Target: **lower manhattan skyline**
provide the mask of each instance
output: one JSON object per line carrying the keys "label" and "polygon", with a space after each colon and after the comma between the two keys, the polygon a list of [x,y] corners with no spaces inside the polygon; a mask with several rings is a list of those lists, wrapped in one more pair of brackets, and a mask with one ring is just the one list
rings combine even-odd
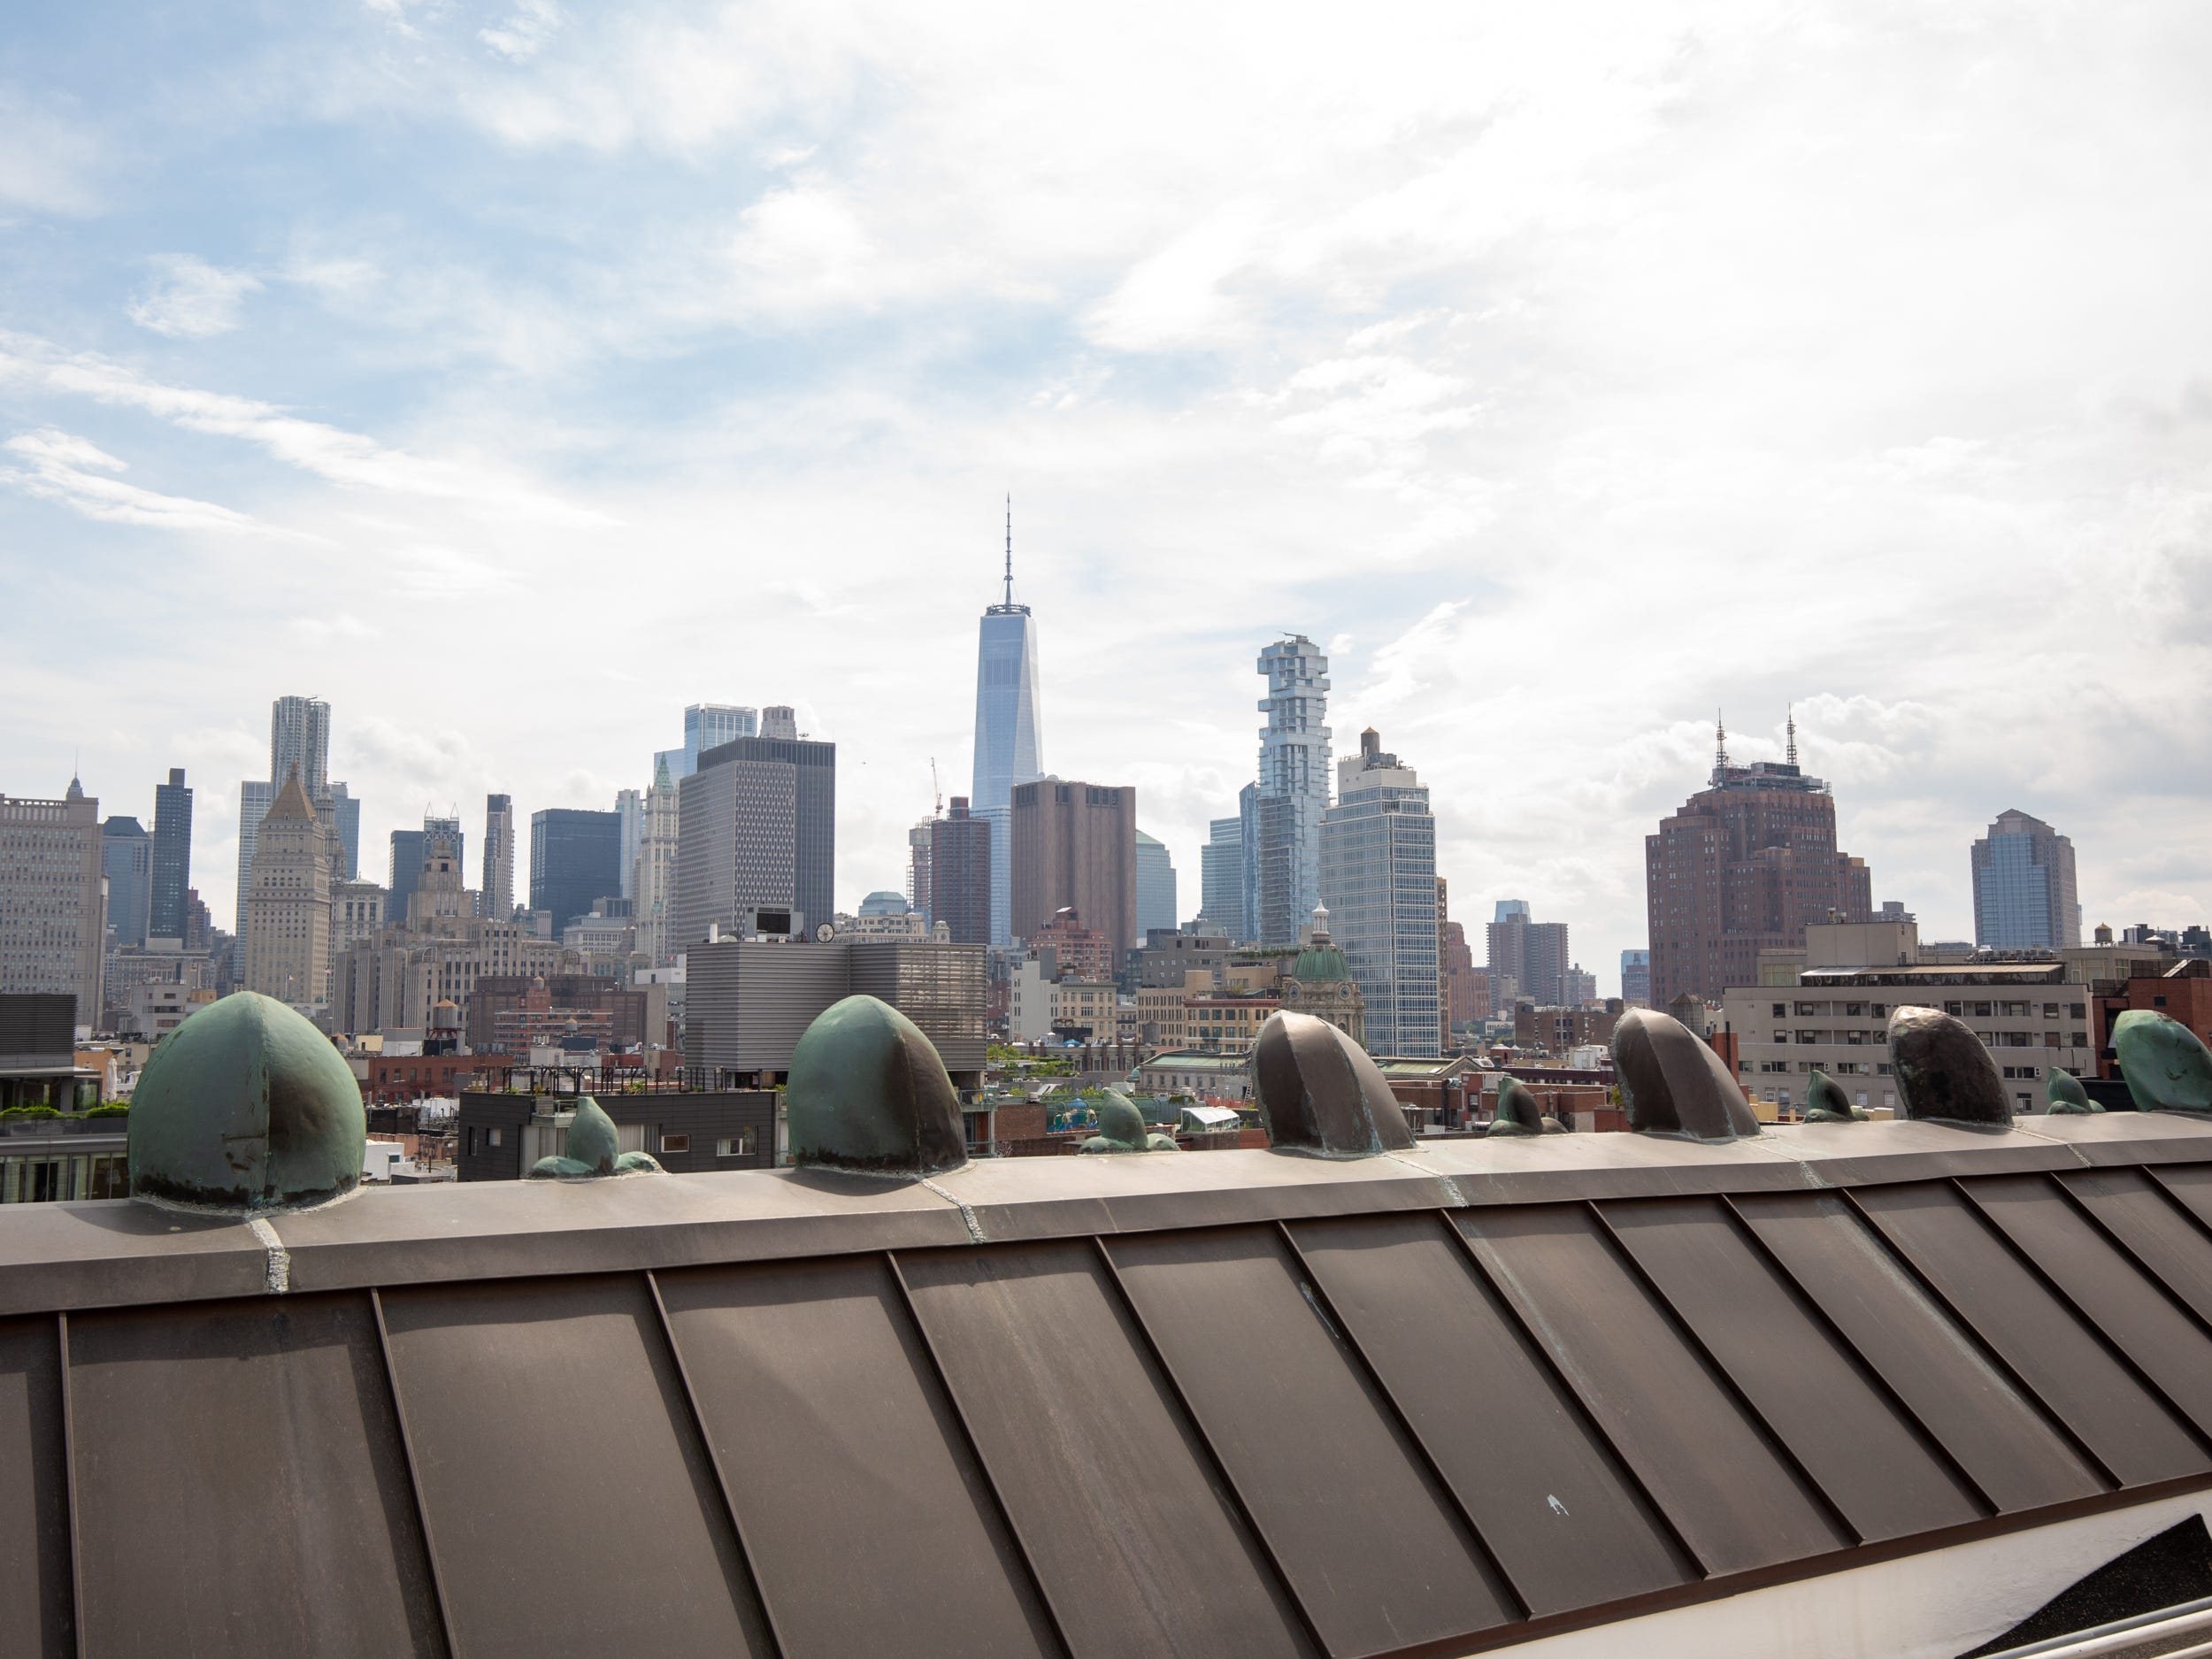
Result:
{"label": "lower manhattan skyline", "polygon": [[2050,823],[2078,850],[2081,926],[2201,923],[2212,895],[2200,691],[2212,611],[2212,357],[2193,162],[2212,122],[2184,73],[2207,26],[2178,7],[1920,22],[1835,11],[1749,22],[1722,11],[1565,10],[1539,20],[1386,11],[1350,40],[1274,37],[1226,70],[1161,50],[1178,14],[1142,12],[1065,65],[1029,22],[847,12],[674,16],[386,4],[236,32],[171,19],[119,42],[58,12],[28,25],[45,73],[0,59],[0,595],[51,646],[7,654],[0,780],[11,795],[59,796],[74,770],[106,813],[153,818],[155,786],[179,766],[196,787],[191,882],[219,921],[234,915],[240,782],[267,772],[269,703],[298,693],[332,705],[330,770],[362,804],[361,872],[380,873],[390,832],[508,793],[519,820],[646,787],[688,703],[792,704],[800,730],[838,743],[836,905],[902,884],[909,829],[972,764],[975,614],[998,596],[1003,493],[1015,495],[1018,595],[1039,618],[1051,773],[1130,786],[1198,910],[1198,849],[1255,773],[1258,650],[1298,632],[1328,655],[1336,755],[1376,725],[1430,791],[1455,918],[1479,925],[1508,896],[1574,926],[1575,956],[1602,979],[1647,937],[1643,838],[1705,782],[1718,704],[1738,763],[1781,759],[1793,709],[1805,768],[1833,788],[1839,840],[1932,940],[1975,937],[1970,845],[2009,810]]}

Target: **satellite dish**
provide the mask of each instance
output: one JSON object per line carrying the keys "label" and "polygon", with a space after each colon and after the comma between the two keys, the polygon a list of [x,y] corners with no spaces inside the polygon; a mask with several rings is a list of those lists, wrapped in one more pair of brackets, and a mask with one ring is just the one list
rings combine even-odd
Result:
{"label": "satellite dish", "polygon": [[824,922],[817,925],[814,930],[814,937],[817,942],[826,944],[832,941],[834,933],[834,927],[831,923]]}

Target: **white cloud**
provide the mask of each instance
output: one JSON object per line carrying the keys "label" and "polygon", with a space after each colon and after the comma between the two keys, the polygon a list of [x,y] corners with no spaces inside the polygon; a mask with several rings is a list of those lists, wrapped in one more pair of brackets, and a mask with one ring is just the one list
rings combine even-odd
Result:
{"label": "white cloud", "polygon": [[219,269],[192,255],[163,254],[150,261],[155,271],[154,280],[125,307],[132,320],[150,330],[168,336],[199,339],[228,333],[241,326],[243,297],[262,289],[260,279],[247,272]]}
{"label": "white cloud", "polygon": [[[94,211],[100,199],[96,182],[103,150],[96,135],[80,120],[8,85],[0,84],[0,209],[11,206],[36,212],[82,215]],[[0,213],[0,227],[9,221]]]}
{"label": "white cloud", "polygon": [[180,531],[254,532],[262,529],[248,516],[213,503],[166,495],[134,486],[113,475],[127,471],[127,464],[84,439],[49,427],[9,438],[0,448],[22,464],[0,467],[0,483],[40,498],[57,502],[96,520]]}
{"label": "white cloud", "polygon": [[559,9],[549,0],[520,0],[514,12],[500,25],[479,30],[479,39],[511,61],[524,62],[537,56],[558,32],[564,20]]}
{"label": "white cloud", "polygon": [[518,511],[538,518],[596,519],[598,515],[525,484],[497,469],[450,459],[420,457],[388,447],[367,436],[299,418],[258,400],[165,384],[96,354],[65,352],[42,341],[0,330],[0,385],[12,380],[156,416],[188,431],[245,441],[287,465],[336,484],[388,493],[468,503],[480,508]]}

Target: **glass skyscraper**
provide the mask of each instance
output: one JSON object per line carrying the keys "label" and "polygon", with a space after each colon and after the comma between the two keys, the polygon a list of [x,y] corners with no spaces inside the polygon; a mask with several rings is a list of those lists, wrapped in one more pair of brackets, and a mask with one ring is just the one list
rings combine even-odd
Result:
{"label": "glass skyscraper", "polygon": [[1243,833],[1253,933],[1261,944],[1294,946],[1320,897],[1319,830],[1330,797],[1331,730],[1326,725],[1327,660],[1308,637],[1298,634],[1265,647],[1256,666],[1267,680],[1269,695],[1256,704],[1269,718],[1262,731],[1257,778]]}
{"label": "glass skyscraper", "polygon": [[1986,836],[1972,843],[1970,861],[1978,947],[1999,949],[2049,949],[2078,947],[2080,942],[2080,911],[2078,901],[2074,852],[2070,838],[2055,833],[2049,825],[2017,810],[2008,810],[1992,824]]}
{"label": "glass skyscraper", "polygon": [[187,895],[190,887],[193,794],[181,768],[171,768],[166,783],[157,786],[149,937],[182,940],[186,932]]}
{"label": "glass skyscraper", "polygon": [[759,714],[754,707],[703,703],[687,707],[683,715],[684,741],[680,748],[656,752],[656,769],[665,764],[673,781],[696,773],[700,754],[720,744],[760,734]]}
{"label": "glass skyscraper", "polygon": [[1210,839],[1201,852],[1202,908],[1201,918],[1206,929],[1240,942],[1249,939],[1244,902],[1242,819],[1238,817],[1210,820]]}
{"label": "glass skyscraper", "polygon": [[1338,802],[1321,815],[1317,841],[1321,902],[1328,910],[1331,933],[1346,957],[1365,1006],[1364,1042],[1371,1052],[1385,1056],[1435,1056],[1440,1049],[1440,974],[1434,827],[1427,790],[1395,756],[1380,751],[1378,733],[1371,727],[1362,735],[1361,753],[1339,764]]}
{"label": "glass skyscraper", "polygon": [[991,943],[1003,947],[1011,941],[1011,864],[1010,802],[1013,787],[1042,777],[1037,635],[1030,607],[1016,603],[1012,596],[1010,506],[1002,602],[987,607],[979,622],[971,814],[991,823]]}

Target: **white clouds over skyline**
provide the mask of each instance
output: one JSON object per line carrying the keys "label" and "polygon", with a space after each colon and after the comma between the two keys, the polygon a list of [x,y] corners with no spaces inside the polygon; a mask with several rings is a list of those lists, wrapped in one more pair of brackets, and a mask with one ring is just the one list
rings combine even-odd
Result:
{"label": "white clouds over skyline", "polygon": [[[1747,753],[1775,752],[1793,701],[1809,764],[1836,780],[1843,841],[1935,935],[1967,929],[1966,844],[2002,808],[2035,810],[2076,838],[2090,921],[2200,920],[2212,902],[2201,698],[2212,653],[2212,243],[2197,176],[2212,117],[2194,82],[2212,20],[2181,4],[1998,5],[1379,5],[1354,19],[1143,4],[1080,19],[1008,5],[450,4],[288,19],[215,13],[181,51],[0,110],[0,156],[44,157],[5,209],[38,230],[0,245],[0,599],[114,618],[97,669],[9,663],[0,787],[31,793],[81,743],[88,783],[132,811],[170,764],[219,793],[279,692],[326,695],[370,843],[423,809],[509,790],[525,812],[635,786],[690,701],[793,702],[841,745],[840,898],[896,883],[904,824],[927,809],[926,758],[965,775],[975,611],[992,596],[998,494],[1016,493],[1018,580],[1040,615],[1052,769],[1134,784],[1196,907],[1197,844],[1251,772],[1258,648],[1280,626],[1348,641],[1333,664],[1339,752],[1367,722],[1432,786],[1456,915],[1526,896],[1609,984],[1617,950],[1643,942],[1641,837],[1703,777],[1717,703]],[[209,845],[196,876],[222,915],[231,872]],[[55,62],[100,62],[59,17]]]}

